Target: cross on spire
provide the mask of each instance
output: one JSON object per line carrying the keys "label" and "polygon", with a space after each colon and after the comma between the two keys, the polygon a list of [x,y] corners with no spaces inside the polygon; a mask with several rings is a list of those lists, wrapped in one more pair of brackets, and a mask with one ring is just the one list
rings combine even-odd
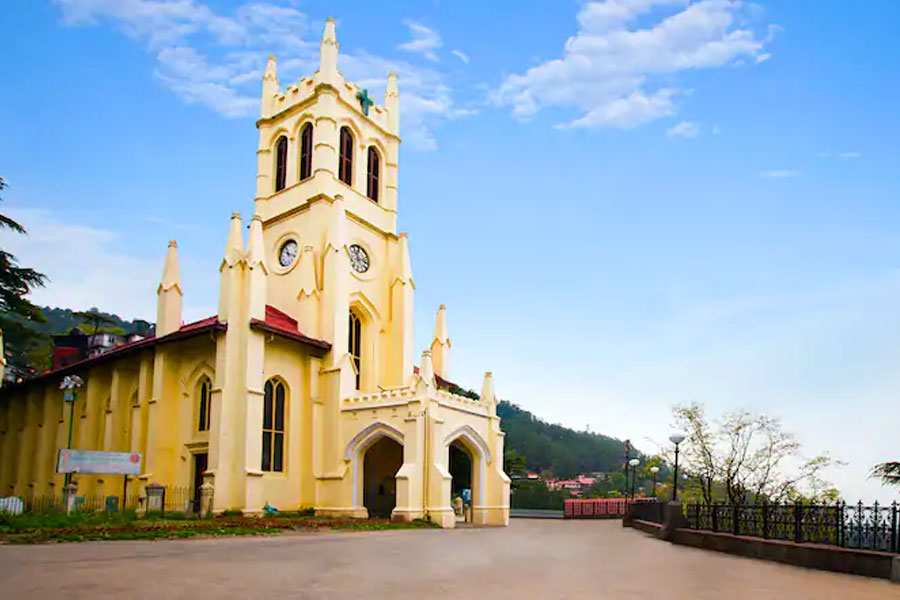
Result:
{"label": "cross on spire", "polygon": [[367,89],[363,89],[362,91],[357,93],[356,97],[360,102],[362,111],[367,117],[369,113],[369,107],[375,102],[369,98]]}

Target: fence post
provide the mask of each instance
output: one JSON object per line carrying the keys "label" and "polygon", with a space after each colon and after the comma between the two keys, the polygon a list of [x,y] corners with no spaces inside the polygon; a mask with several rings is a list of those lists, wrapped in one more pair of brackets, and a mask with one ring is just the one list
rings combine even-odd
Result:
{"label": "fence post", "polygon": [[736,536],[740,535],[740,525],[739,521],[740,507],[739,505],[732,505],[732,518],[733,522],[732,525],[733,534]]}
{"label": "fence post", "polygon": [[713,532],[718,532],[718,505],[714,503],[711,510],[712,516],[712,520]]}
{"label": "fence post", "polygon": [[762,511],[763,538],[768,540],[769,536],[769,517],[768,502],[765,500],[761,507]]}
{"label": "fence post", "polygon": [[839,536],[840,540],[839,545],[842,547],[846,547],[845,517],[845,502],[839,500],[838,505],[839,531]]}
{"label": "fence post", "polygon": [[802,543],[802,502],[798,502],[794,506],[794,539],[795,543]]}
{"label": "fence post", "polygon": [[893,552],[900,553],[900,545],[898,545],[898,505],[895,500],[892,504],[891,539],[891,548]]}

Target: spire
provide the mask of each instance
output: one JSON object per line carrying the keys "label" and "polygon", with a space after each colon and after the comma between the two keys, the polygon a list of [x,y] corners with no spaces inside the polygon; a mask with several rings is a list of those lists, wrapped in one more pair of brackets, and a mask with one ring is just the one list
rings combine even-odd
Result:
{"label": "spire", "polygon": [[331,17],[326,20],[323,37],[320,46],[320,62],[319,75],[323,81],[329,81],[337,75],[337,67],[338,45],[335,32],[335,23]]}
{"label": "spire", "polygon": [[447,331],[446,318],[446,308],[444,304],[441,304],[438,311],[434,331],[434,339],[441,343],[448,343],[449,339]]}
{"label": "spire", "polygon": [[169,242],[161,280],[157,290],[157,309],[156,336],[161,337],[178,330],[181,325],[182,301],[182,293],[180,285],[180,275],[178,262],[176,242],[173,240]]}
{"label": "spire", "polygon": [[163,272],[159,289],[166,291],[174,287],[178,287],[180,292],[180,272],[177,254],[177,244],[175,240],[171,240],[168,245]]}
{"label": "spire", "polygon": [[399,94],[397,84],[397,76],[395,72],[389,72],[388,79],[385,95],[385,106],[389,115],[389,127],[392,133],[399,134]]}
{"label": "spire", "polygon": [[399,234],[399,266],[395,282],[408,283],[414,286],[411,267],[410,255],[409,251],[408,236],[404,231]]}
{"label": "spire", "polygon": [[318,293],[318,289],[316,275],[316,267],[314,250],[313,246],[308,245],[303,248],[302,253],[298,260],[299,278],[300,289],[298,297],[311,296]]}
{"label": "spire", "polygon": [[481,393],[481,401],[489,406],[496,403],[492,373],[489,371],[485,373]]}
{"label": "spire", "polygon": [[442,304],[439,308],[436,318],[434,332],[434,337],[431,346],[431,351],[435,373],[440,377],[444,379],[449,379],[450,349],[451,346],[448,334],[446,322],[446,307]]}
{"label": "spire", "polygon": [[274,99],[279,91],[279,82],[277,76],[277,66],[276,59],[273,55],[269,55],[262,81],[262,101],[261,106],[262,116],[267,116],[273,112],[274,103]]}
{"label": "spire", "polygon": [[277,75],[277,58],[273,55],[269,55],[268,57],[264,75],[263,77],[263,81],[271,81],[278,82]]}
{"label": "spire", "polygon": [[231,266],[237,263],[244,255],[244,244],[243,239],[241,214],[237,212],[232,213],[229,232],[224,253],[224,262]]}
{"label": "spire", "polygon": [[328,236],[326,242],[326,251],[330,248],[336,251],[346,247],[345,226],[345,211],[343,199],[342,195],[336,195],[333,205],[333,211],[332,220],[329,227]]}
{"label": "spire", "polygon": [[254,214],[251,220],[250,229],[247,244],[246,263],[249,268],[246,281],[247,307],[247,314],[252,319],[265,320],[267,283],[266,285],[267,270],[264,260],[264,245],[261,216]]}
{"label": "spire", "polygon": [[419,377],[430,387],[435,385],[434,371],[431,352],[429,350],[425,350],[422,355],[419,371]]}
{"label": "spire", "polygon": [[264,259],[264,246],[262,226],[262,219],[258,214],[254,214],[251,221],[246,253],[248,265],[252,268],[262,264],[265,270]]}

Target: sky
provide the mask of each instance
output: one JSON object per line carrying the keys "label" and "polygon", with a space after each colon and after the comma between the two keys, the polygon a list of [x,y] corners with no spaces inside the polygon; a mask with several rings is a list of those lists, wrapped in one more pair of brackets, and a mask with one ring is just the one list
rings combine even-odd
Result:
{"label": "sky", "polygon": [[178,239],[187,321],[216,313],[217,273],[232,211],[252,212],[261,78],[267,54],[277,55],[282,87],[314,71],[324,20],[336,18],[341,72],[380,98],[390,69],[398,72],[401,104],[400,229],[409,232],[416,291],[416,347],[429,345],[437,305],[445,302],[453,349],[451,379],[478,390],[485,370],[493,371],[498,394],[549,421],[633,440],[644,452],[655,452],[672,430],[673,405],[702,402],[712,417],[738,408],[770,413],[799,436],[809,456],[826,450],[846,464],[827,473],[848,500],[894,500],[898,495],[866,477],[873,463],[900,458],[900,117],[900,51],[894,25],[900,18],[900,3],[643,0],[588,2],[407,2],[148,0],[13,1],[0,21],[0,173],[9,183],[2,209],[28,227],[28,238],[0,237],[0,244],[52,279],[32,300],[77,309],[93,306],[130,318],[155,318],[155,293],[168,239]]}

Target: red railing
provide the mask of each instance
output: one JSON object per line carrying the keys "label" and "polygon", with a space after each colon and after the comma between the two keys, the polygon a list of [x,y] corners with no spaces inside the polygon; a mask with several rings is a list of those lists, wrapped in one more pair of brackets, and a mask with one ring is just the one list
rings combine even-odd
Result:
{"label": "red railing", "polygon": [[623,518],[627,511],[627,506],[631,500],[624,498],[607,498],[605,499],[572,499],[564,501],[564,518]]}

